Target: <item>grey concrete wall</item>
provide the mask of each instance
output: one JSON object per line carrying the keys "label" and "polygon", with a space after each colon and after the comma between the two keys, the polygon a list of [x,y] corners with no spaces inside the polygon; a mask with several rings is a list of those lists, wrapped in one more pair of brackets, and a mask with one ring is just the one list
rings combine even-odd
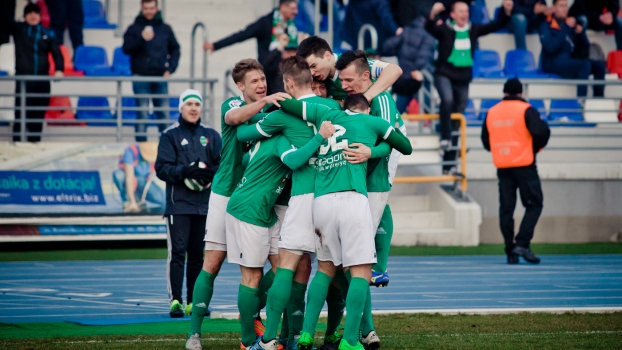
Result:
{"label": "grey concrete wall", "polygon": [[[569,243],[610,241],[614,237],[619,237],[619,233],[622,229],[622,183],[618,181],[594,180],[574,181],[552,180],[544,180],[542,184],[544,199],[544,210],[535,231],[533,242]],[[483,219],[480,231],[480,243],[503,243],[499,228],[498,209],[498,192],[496,180],[474,180],[469,182],[469,194],[479,203],[482,208]],[[519,198],[514,217],[517,232],[524,210]]]}

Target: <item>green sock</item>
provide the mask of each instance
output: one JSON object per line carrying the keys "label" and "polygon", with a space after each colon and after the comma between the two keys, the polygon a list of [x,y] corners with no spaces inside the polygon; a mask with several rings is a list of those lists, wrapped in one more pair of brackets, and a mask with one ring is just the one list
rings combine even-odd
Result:
{"label": "green sock", "polygon": [[345,302],[340,289],[336,287],[331,283],[329,287],[327,298],[326,300],[328,308],[328,316],[327,323],[326,336],[331,335],[337,332],[339,326],[342,320],[345,307]]}
{"label": "green sock", "polygon": [[387,270],[387,264],[389,256],[390,248],[393,232],[393,221],[391,211],[389,205],[386,205],[375,236],[375,243],[377,258],[377,263],[372,266],[372,270],[382,273]]}
{"label": "green sock", "polygon": [[193,301],[190,328],[190,335],[196,333],[200,335],[202,323],[204,318],[207,313],[208,309],[213,293],[214,280],[216,276],[209,273],[202,269],[195,283],[193,291]]}
{"label": "green sock", "polygon": [[350,283],[350,287],[346,299],[346,309],[348,310],[348,314],[346,320],[343,339],[347,341],[349,345],[356,346],[359,336],[359,332],[363,311],[365,306],[366,298],[362,298],[361,296],[367,296],[367,292],[366,289],[369,290],[369,283],[366,279],[358,277],[353,277]]}
{"label": "green sock", "polygon": [[262,278],[259,285],[259,311],[261,311],[267,304],[268,293],[272,286],[275,278],[275,273],[270,269]]}
{"label": "green sock", "polygon": [[281,344],[289,339],[289,324],[288,319],[287,312],[284,312],[282,317],[281,328],[281,332],[279,338],[279,343]]}
{"label": "green sock", "polygon": [[362,335],[366,336],[371,331],[375,329],[373,321],[372,310],[372,300],[371,295],[370,288],[367,288],[367,296],[362,316],[360,328]]}
{"label": "green sock", "polygon": [[238,296],[238,307],[240,314],[240,320],[242,340],[242,344],[245,346],[250,346],[255,342],[256,338],[254,327],[254,321],[258,313],[259,299],[258,294],[259,290],[255,288],[251,288],[240,284]]}
{"label": "green sock", "polygon": [[294,336],[299,335],[302,330],[303,326],[305,310],[305,296],[308,285],[293,281],[291,292],[291,296],[286,308],[286,314],[288,315],[289,329],[289,335],[288,340],[292,341],[294,340]]}
{"label": "green sock", "polygon": [[[273,280],[273,287],[269,289],[267,297],[267,309],[266,307],[267,319],[265,325],[265,332],[263,337],[264,341],[269,341],[276,338],[279,324],[283,313],[290,298],[294,271],[287,269],[277,268],[277,272]],[[265,279],[268,274],[266,274]]]}
{"label": "green sock", "polygon": [[309,286],[309,290],[307,302],[307,311],[304,320],[303,331],[308,333],[313,337],[315,334],[315,330],[319,317],[321,311],[324,305],[328,291],[332,278],[324,273],[318,271]]}

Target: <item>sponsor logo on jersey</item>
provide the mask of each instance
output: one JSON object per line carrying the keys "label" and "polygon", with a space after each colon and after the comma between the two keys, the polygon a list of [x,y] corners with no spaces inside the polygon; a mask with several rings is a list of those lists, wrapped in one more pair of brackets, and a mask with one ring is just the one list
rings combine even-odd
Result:
{"label": "sponsor logo on jersey", "polygon": [[206,146],[208,142],[208,140],[205,136],[201,136],[200,141],[200,143],[203,145],[201,146]]}
{"label": "sponsor logo on jersey", "polygon": [[235,99],[229,102],[229,106],[232,108],[237,108],[241,106],[242,102],[242,101],[238,99]]}
{"label": "sponsor logo on jersey", "polygon": [[187,145],[190,143],[187,141],[188,140],[184,138],[181,142],[181,144],[182,146]]}

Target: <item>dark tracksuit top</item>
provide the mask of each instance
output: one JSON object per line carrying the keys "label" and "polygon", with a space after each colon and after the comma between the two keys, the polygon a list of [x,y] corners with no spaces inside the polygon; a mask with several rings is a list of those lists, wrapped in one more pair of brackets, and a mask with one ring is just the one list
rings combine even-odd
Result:
{"label": "dark tracksuit top", "polygon": [[64,63],[62,54],[54,36],[53,31],[44,27],[40,24],[36,26],[31,26],[24,22],[13,22],[9,27],[9,32],[13,37],[15,45],[15,63],[16,75],[48,75],[49,65],[47,54],[51,52],[57,71],[64,71]]}

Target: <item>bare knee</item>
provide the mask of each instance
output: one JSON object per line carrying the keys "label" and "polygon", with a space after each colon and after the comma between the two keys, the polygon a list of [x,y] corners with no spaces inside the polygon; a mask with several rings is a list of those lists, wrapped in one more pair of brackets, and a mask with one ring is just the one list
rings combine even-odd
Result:
{"label": "bare knee", "polygon": [[307,284],[311,273],[312,268],[311,263],[311,256],[308,254],[303,254],[301,259],[296,269],[294,277],[294,281],[299,282],[297,283]]}
{"label": "bare knee", "polygon": [[205,254],[203,266],[203,270],[213,275],[217,275],[218,274],[226,256],[226,251],[210,250],[206,250]]}

